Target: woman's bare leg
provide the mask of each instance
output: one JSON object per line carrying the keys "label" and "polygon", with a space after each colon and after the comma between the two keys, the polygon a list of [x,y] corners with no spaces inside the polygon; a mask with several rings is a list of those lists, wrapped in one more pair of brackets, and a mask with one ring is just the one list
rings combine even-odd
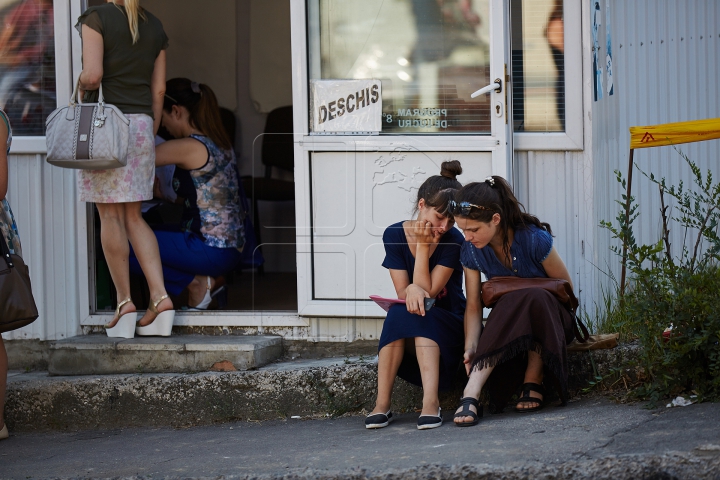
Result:
{"label": "woman's bare leg", "polygon": [[438,344],[434,341],[430,339],[422,337],[415,337],[416,354],[422,380],[423,390],[423,406],[421,415],[437,415],[439,404],[438,392],[440,368],[440,350]]}
{"label": "woman's bare leg", "polygon": [[[463,397],[471,397],[479,399],[480,393],[484,385],[495,367],[486,367],[478,371],[474,369],[471,372],[470,377],[463,393]],[[469,416],[454,418],[455,423],[460,423],[471,422],[473,419]],[[469,406],[470,410],[477,412],[474,406]],[[455,411],[457,412],[461,411],[462,406]]]}
{"label": "woman's bare leg", "polygon": [[[525,375],[524,383],[535,383],[541,386],[543,379],[543,364],[541,356],[534,351],[528,351],[528,364]],[[516,405],[518,409],[530,408],[537,407],[537,404],[532,402],[520,402]],[[539,393],[531,390],[528,394],[532,397],[541,399],[544,397]]]}
{"label": "woman's bare leg", "polygon": [[6,350],[3,341],[2,337],[0,335],[0,429],[4,428],[4,408],[6,391],[7,383],[8,361]]}
{"label": "woman's bare leg", "polygon": [[[167,294],[164,283],[162,267],[157,239],[154,233],[142,217],[141,210],[141,202],[125,203],[124,226],[136,257],[148,282],[151,302]],[[157,315],[148,310],[139,322],[141,326],[150,325]],[[174,308],[172,302],[169,298],[162,301],[157,307],[160,312]]]}
{"label": "woman's bare leg", "polygon": [[[97,206],[101,222],[101,243],[111,276],[116,289],[118,303],[130,297],[129,262],[128,264],[129,246],[126,230],[125,203],[98,203]],[[121,310],[120,315],[135,311],[135,304],[127,303]],[[116,318],[108,325],[112,328],[117,322]]]}
{"label": "woman's bare leg", "polygon": [[378,392],[375,407],[371,413],[387,413],[391,407],[391,400],[392,390],[397,372],[404,356],[405,346],[405,339],[400,339],[386,345],[380,350],[378,362]]}

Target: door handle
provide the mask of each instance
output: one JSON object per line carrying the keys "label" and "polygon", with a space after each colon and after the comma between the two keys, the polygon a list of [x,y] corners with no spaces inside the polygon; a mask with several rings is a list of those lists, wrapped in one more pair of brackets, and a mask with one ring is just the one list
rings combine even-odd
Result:
{"label": "door handle", "polygon": [[501,94],[502,90],[502,81],[500,78],[496,78],[493,83],[482,88],[478,90],[471,94],[471,98],[475,98],[481,95],[488,93],[492,91],[496,91]]}

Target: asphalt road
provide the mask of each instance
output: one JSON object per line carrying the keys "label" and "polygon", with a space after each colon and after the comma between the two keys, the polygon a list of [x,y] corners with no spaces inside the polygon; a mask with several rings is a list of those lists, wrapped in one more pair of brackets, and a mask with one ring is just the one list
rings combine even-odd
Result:
{"label": "asphalt road", "polygon": [[[425,466],[455,467],[470,466],[517,470],[622,457],[637,459],[677,454],[696,456],[720,464],[720,404],[700,404],[679,408],[644,409],[642,405],[620,405],[603,398],[586,398],[562,407],[549,407],[535,414],[505,413],[485,416],[477,427],[457,428],[452,423],[452,412],[444,412],[445,424],[439,429],[423,431],[416,430],[416,414],[405,414],[385,429],[365,430],[362,417],[315,420],[294,419],[259,423],[239,423],[181,429],[132,429],[67,433],[18,434],[0,443],[0,478],[103,477],[146,477],[291,476],[303,472],[336,472],[341,476],[361,472],[370,477],[389,472],[417,471]],[[710,478],[720,478],[720,470],[711,469]]]}

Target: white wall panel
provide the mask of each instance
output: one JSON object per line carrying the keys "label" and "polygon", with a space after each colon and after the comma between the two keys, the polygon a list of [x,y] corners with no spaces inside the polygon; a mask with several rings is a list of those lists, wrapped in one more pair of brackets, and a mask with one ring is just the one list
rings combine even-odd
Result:
{"label": "white wall panel", "polygon": [[[638,0],[631,2],[615,0],[603,0],[602,7],[604,13],[605,2],[610,1],[613,50],[615,94],[592,104],[593,126],[594,189],[596,193],[595,214],[597,220],[615,220],[619,207],[614,201],[621,198],[621,188],[615,180],[614,170],[619,169],[627,176],[629,126],[644,125],[720,117],[720,10],[720,3],[715,0]],[[659,240],[660,224],[660,202],[658,189],[635,169],[632,191],[640,206],[641,217],[636,221],[638,241],[653,242]],[[639,150],[635,151],[635,161],[645,171],[667,179],[669,183],[690,185],[692,181],[689,169],[671,146]],[[678,146],[704,170],[711,169],[716,179],[720,177],[720,140]],[[596,229],[596,262],[619,279],[620,261],[608,252],[612,241],[607,230]],[[676,249],[682,246],[683,232],[676,226],[671,232],[671,242]],[[609,280],[600,270],[596,277],[607,286]],[[605,26],[601,30],[601,46],[605,41]]]}
{"label": "white wall panel", "polygon": [[593,215],[593,200],[590,179],[591,168],[586,155],[581,152],[545,152],[516,152],[518,178],[515,188],[518,198],[528,212],[551,225],[554,238],[554,245],[568,268],[580,301],[585,305],[591,305],[594,300],[592,279],[595,268],[592,255]]}
{"label": "white wall panel", "polygon": [[383,231],[391,224],[412,218],[415,199],[419,188],[427,177],[439,174],[441,162],[450,159],[458,159],[463,165],[463,174],[457,178],[462,183],[481,180],[491,173],[492,161],[490,153],[467,152],[420,152],[404,150],[387,152],[317,152],[312,154],[311,163],[312,180],[313,272],[314,298],[322,300],[349,299],[365,300],[372,294],[395,297],[395,292],[386,269],[381,266],[385,254],[382,239]]}
{"label": "white wall panel", "polygon": [[[30,326],[3,335],[3,338],[52,340],[80,334],[81,313],[87,316],[88,312],[80,312],[80,285],[87,285],[87,259],[79,257],[79,247],[85,252],[86,239],[77,233],[86,231],[84,227],[78,230],[78,214],[85,205],[77,203],[75,181],[75,171],[53,167],[46,163],[43,155],[9,155],[9,191],[8,198],[16,218],[23,248],[24,259],[29,266],[34,296],[41,316]],[[84,276],[81,282],[81,272]]]}

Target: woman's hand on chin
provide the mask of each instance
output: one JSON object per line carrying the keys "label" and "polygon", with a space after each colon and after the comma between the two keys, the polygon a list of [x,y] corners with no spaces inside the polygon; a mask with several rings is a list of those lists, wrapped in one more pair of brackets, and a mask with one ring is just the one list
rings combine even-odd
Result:
{"label": "woman's hand on chin", "polygon": [[413,234],[418,245],[425,244],[437,244],[441,237],[434,230],[431,222],[420,220],[416,220],[412,222]]}
{"label": "woman's hand on chin", "polygon": [[425,316],[424,299],[430,297],[429,293],[419,286],[411,283],[406,289],[405,293],[406,307],[409,313]]}

